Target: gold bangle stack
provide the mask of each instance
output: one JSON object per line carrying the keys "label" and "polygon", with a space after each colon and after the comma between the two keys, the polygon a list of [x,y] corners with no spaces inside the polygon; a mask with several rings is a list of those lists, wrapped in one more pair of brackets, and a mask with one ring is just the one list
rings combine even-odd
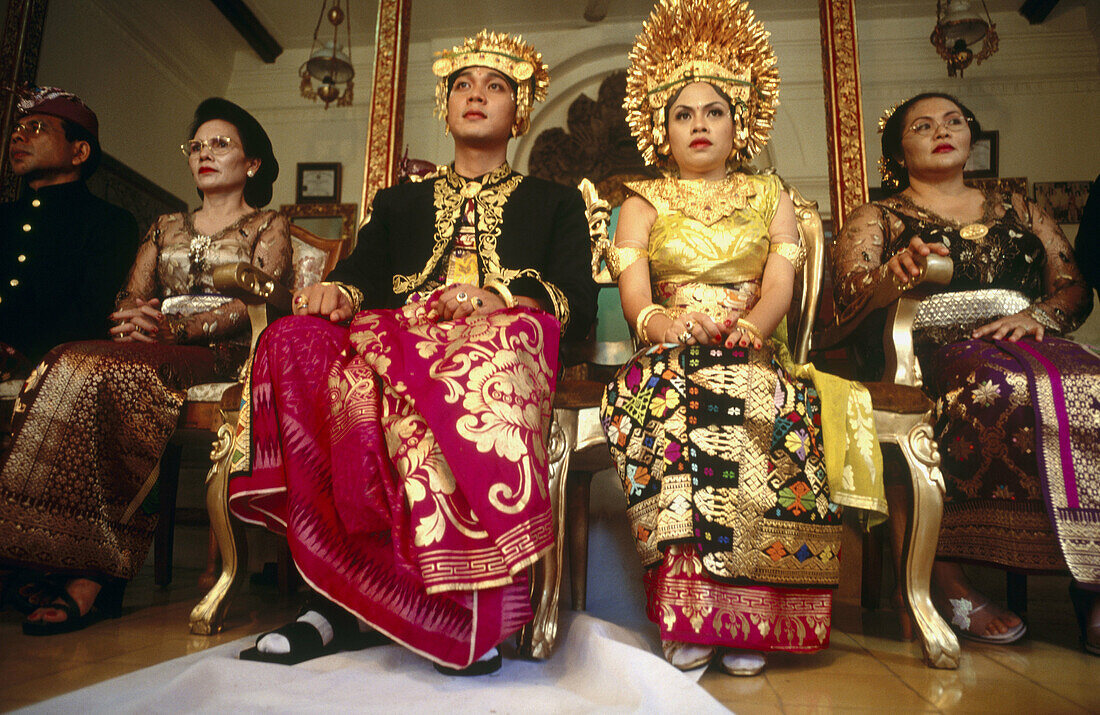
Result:
{"label": "gold bangle stack", "polygon": [[635,330],[637,338],[643,342],[649,342],[647,332],[648,324],[653,317],[659,314],[668,315],[667,311],[660,305],[653,303],[640,310],[636,318],[635,325]]}
{"label": "gold bangle stack", "polygon": [[738,318],[736,325],[738,328],[742,328],[751,333],[754,337],[762,342],[766,342],[766,338],[763,337],[759,328],[750,321],[745,318]]}
{"label": "gold bangle stack", "polygon": [[508,286],[498,279],[489,279],[484,282],[482,288],[498,295],[501,299],[507,308],[512,308],[516,306],[516,301]]}
{"label": "gold bangle stack", "polygon": [[352,305],[352,313],[356,314],[360,312],[364,297],[362,292],[354,286],[338,282],[323,281],[319,285],[334,286],[340,290]]}

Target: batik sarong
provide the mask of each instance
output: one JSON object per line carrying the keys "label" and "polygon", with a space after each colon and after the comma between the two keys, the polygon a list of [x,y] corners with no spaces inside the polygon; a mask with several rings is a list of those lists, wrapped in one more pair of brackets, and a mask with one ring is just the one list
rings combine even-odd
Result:
{"label": "batik sarong", "polygon": [[945,510],[938,553],[940,557],[992,563],[1022,571],[1058,571],[1068,567],[1078,583],[1100,587],[1100,360],[1094,354],[1072,341],[1049,337],[1040,343],[1028,338],[1017,342],[973,340],[947,345],[925,362],[928,388],[937,398],[936,425],[946,485]]}
{"label": "batik sarong", "polygon": [[63,344],[48,353],[26,381],[14,407],[12,446],[0,469],[0,563],[77,576],[132,578],[144,563],[158,516],[146,507],[146,499],[156,481],[155,466],[176,426],[188,386],[216,380],[214,352],[204,347],[99,341]]}
{"label": "batik sarong", "polygon": [[824,464],[820,400],[812,381],[793,378],[767,353],[737,348],[653,346],[625,365],[607,388],[601,414],[628,501],[628,512],[637,549],[647,571],[645,579],[649,618],[660,626],[663,639],[761,650],[814,651],[828,646],[832,588],[839,578],[840,508],[829,499],[829,485]]}
{"label": "batik sarong", "polygon": [[230,482],[230,508],[242,519],[286,533],[296,565],[310,586],[411,650],[446,666],[465,668],[533,617],[525,571],[553,541],[545,442],[550,420],[559,330],[554,317],[522,308],[454,322],[435,323],[426,313],[427,301],[416,301],[402,309],[361,312],[348,329],[314,317],[288,317],[277,322],[262,336],[251,369],[250,435],[238,435],[238,456],[251,467]]}

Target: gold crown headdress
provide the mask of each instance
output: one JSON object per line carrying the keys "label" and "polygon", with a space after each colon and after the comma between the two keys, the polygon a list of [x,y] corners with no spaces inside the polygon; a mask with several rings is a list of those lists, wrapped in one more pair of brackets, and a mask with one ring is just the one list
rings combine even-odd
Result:
{"label": "gold crown headdress", "polygon": [[[884,153],[878,160],[878,165],[882,186],[895,189],[901,187],[901,181],[899,174],[905,171],[901,164],[891,157],[887,157]],[[898,102],[884,110],[877,124],[879,134],[883,134],[887,124],[897,110],[905,102]]]}
{"label": "gold crown headdress", "polygon": [[529,127],[530,112],[534,102],[546,99],[549,82],[548,66],[543,62],[541,53],[523,41],[521,36],[512,36],[483,29],[471,38],[466,38],[462,45],[438,52],[431,71],[439,78],[436,89],[436,113],[439,118],[445,119],[447,110],[448,78],[456,72],[469,67],[478,66],[488,67],[500,72],[517,83],[516,114],[512,129],[512,136],[519,136],[525,133]]}
{"label": "gold crown headdress", "polygon": [[666,105],[682,87],[693,82],[708,82],[718,87],[730,97],[735,112],[740,111],[747,131],[745,146],[735,149],[734,157],[747,162],[766,145],[773,124],[778,98],[779,77],[774,52],[768,40],[769,34],[744,2],[737,0],[660,0],[632,46],[624,106],[631,131],[647,164],[658,163],[658,153],[667,154]]}

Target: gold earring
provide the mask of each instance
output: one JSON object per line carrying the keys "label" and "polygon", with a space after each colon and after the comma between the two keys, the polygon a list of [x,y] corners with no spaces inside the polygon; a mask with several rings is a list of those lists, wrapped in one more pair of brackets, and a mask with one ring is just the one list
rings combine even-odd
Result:
{"label": "gold earring", "polygon": [[253,169],[249,169],[247,172],[247,176],[251,178],[252,177],[254,176],[255,172]]}

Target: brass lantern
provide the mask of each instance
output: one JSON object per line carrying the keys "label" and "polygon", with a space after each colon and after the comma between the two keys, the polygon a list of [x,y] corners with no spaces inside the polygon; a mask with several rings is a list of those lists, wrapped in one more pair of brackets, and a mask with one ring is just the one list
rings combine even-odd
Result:
{"label": "brass lantern", "polygon": [[[299,70],[301,81],[300,89],[302,96],[308,99],[323,101],[325,110],[334,100],[337,106],[347,106],[352,105],[354,68],[351,61],[350,18],[345,8],[341,8],[341,0],[332,0],[331,6],[328,0],[323,0],[322,9],[315,30],[309,57]],[[332,26],[332,40],[324,43],[319,39],[322,25],[326,19]],[[345,46],[338,43],[339,28],[345,21],[346,41]],[[315,91],[312,82],[315,78],[321,85]],[[343,90],[337,85],[344,85]]]}
{"label": "brass lantern", "polygon": [[[963,72],[973,61],[979,64],[997,51],[999,39],[984,0],[980,0],[985,16],[984,20],[974,7],[975,3],[971,0],[937,0],[937,24],[930,37],[930,41],[947,64],[949,77],[962,76]],[[981,42],[981,49],[975,53],[974,48]]]}

